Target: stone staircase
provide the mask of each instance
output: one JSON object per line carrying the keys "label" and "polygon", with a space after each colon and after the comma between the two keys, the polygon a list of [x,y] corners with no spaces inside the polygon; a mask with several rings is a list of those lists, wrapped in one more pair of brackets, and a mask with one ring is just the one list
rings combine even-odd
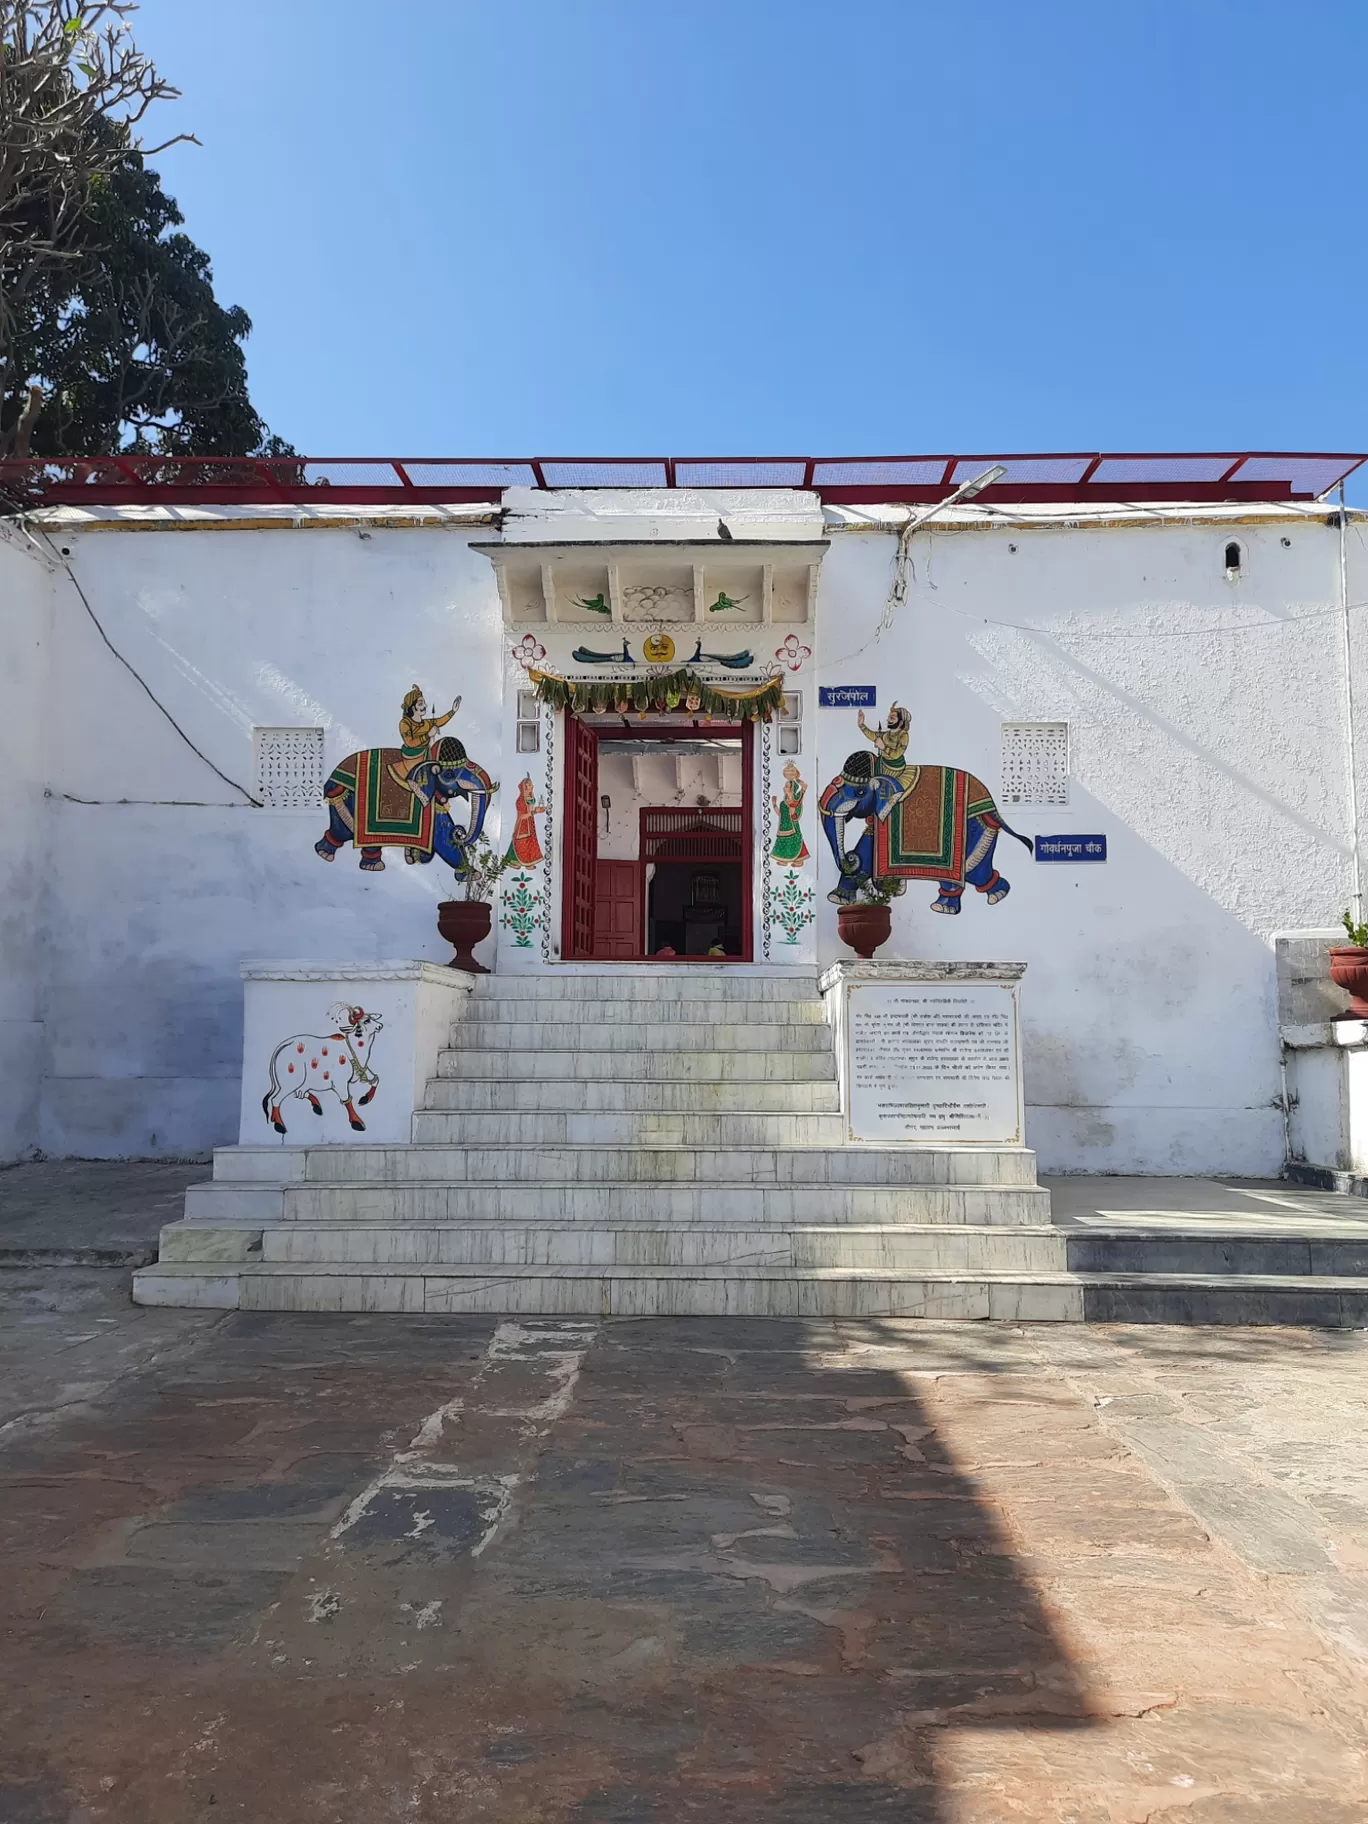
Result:
{"label": "stone staircase", "polygon": [[[188,1190],[184,1220],[164,1229],[159,1260],[134,1277],[139,1303],[279,1310],[1041,1319],[1165,1316],[1200,1307],[1203,1321],[1251,1321],[1218,1315],[1231,1273],[1146,1272],[1143,1235],[1120,1236],[1122,1270],[1107,1270],[1108,1237],[1072,1234],[1051,1224],[1049,1193],[1036,1184],[1034,1155],[1024,1147],[886,1147],[846,1142],[831,1039],[813,977],[687,968],[641,970],[574,968],[549,976],[480,978],[465,1018],[454,1024],[407,1145],[236,1146],[215,1153],[213,1181]],[[1305,1286],[1261,1281],[1264,1309]]]}

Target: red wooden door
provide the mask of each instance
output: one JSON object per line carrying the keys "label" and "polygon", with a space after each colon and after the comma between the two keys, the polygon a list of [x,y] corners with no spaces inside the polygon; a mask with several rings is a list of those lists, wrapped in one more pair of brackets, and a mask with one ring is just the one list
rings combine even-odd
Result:
{"label": "red wooden door", "polygon": [[632,959],[640,954],[641,939],[639,935],[641,871],[635,859],[615,860],[599,859],[596,865],[596,887],[594,907],[593,952],[594,959],[619,960]]}
{"label": "red wooden door", "polygon": [[598,745],[597,733],[567,709],[566,716],[565,811],[564,819],[562,953],[566,959],[584,959],[594,955],[594,914],[597,829]]}

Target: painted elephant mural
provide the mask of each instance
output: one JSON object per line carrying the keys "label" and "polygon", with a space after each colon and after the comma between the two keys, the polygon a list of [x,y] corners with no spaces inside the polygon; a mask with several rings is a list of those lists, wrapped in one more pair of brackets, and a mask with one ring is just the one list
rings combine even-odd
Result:
{"label": "painted elephant mural", "polygon": [[[866,881],[886,882],[896,896],[904,892],[906,879],[935,879],[939,889],[931,909],[944,914],[959,914],[966,882],[994,905],[1007,896],[1011,885],[995,868],[994,856],[998,835],[1004,831],[1032,851],[1032,842],[1006,824],[987,789],[972,775],[955,767],[904,764],[901,751],[887,756],[882,747],[878,753],[860,751],[849,756],[840,775],[826,786],[819,803],[822,828],[841,873],[840,883],[827,897],[836,905],[853,902]],[[854,843],[849,843],[847,826],[853,822],[865,826]]]}
{"label": "painted elephant mural", "polygon": [[[428,864],[436,856],[450,865],[458,879],[465,877],[469,850],[482,833],[491,800],[498,787],[483,768],[468,759],[463,742],[446,735],[432,743],[426,758],[415,760],[401,749],[378,748],[351,753],[330,773],[324,792],[330,827],[314,846],[319,857],[330,862],[349,841],[361,850],[361,870],[383,871],[385,847],[402,847],[406,863]],[[465,820],[458,823],[451,807],[464,800]]]}

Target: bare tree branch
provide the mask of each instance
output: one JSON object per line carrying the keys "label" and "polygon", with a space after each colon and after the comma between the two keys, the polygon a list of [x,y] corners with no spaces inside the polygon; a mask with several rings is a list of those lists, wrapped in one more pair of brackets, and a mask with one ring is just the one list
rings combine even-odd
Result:
{"label": "bare tree branch", "polygon": [[[46,269],[70,258],[95,184],[110,174],[130,150],[143,150],[135,131],[153,104],[179,95],[132,40],[128,18],[137,10],[133,0],[0,0],[0,365],[4,358],[21,300]],[[160,143],[156,151],[194,139],[179,133]]]}

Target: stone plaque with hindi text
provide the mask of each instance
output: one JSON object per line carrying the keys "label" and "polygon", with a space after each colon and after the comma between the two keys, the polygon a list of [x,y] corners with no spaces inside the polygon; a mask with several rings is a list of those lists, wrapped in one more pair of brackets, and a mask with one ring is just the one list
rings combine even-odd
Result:
{"label": "stone plaque with hindi text", "polygon": [[848,988],[847,1028],[850,1138],[884,1142],[1021,1144],[1022,1100],[1015,988],[985,983],[851,983]]}

